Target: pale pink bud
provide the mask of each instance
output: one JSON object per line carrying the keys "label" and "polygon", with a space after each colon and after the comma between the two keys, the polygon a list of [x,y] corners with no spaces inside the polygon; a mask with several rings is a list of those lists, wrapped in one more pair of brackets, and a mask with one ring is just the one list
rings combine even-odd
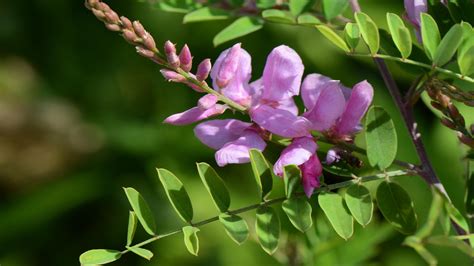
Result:
{"label": "pale pink bud", "polygon": [[176,50],[175,45],[168,40],[169,41],[166,41],[164,45],[164,49],[167,59],[168,63],[174,68],[175,68],[179,67],[180,63],[180,61],[178,55],[176,54]]}
{"label": "pale pink bud", "polygon": [[186,81],[186,78],[178,73],[174,71],[166,69],[161,69],[160,71],[163,76],[167,81],[174,82],[182,82]]}
{"label": "pale pink bud", "polygon": [[155,41],[154,40],[152,36],[148,33],[146,33],[142,40],[143,41],[143,45],[150,50],[154,51],[157,50]]}
{"label": "pale pink bud", "polygon": [[105,26],[108,30],[116,32],[119,31],[121,31],[121,29],[119,25],[115,24],[105,24]]}
{"label": "pale pink bud", "polygon": [[115,24],[118,24],[120,21],[120,19],[116,12],[112,10],[105,12],[105,15],[107,22]]}
{"label": "pale pink bud", "polygon": [[124,29],[122,32],[122,35],[124,39],[128,42],[132,44],[136,44],[138,37],[134,32],[128,29]]}
{"label": "pale pink bud", "polygon": [[203,81],[207,79],[212,67],[210,59],[205,59],[199,64],[197,69],[196,78],[199,81]]}
{"label": "pale pink bud", "polygon": [[221,88],[225,87],[233,78],[238,67],[239,63],[241,48],[241,44],[239,43],[233,46],[229,51],[220,66],[217,77],[216,81],[217,85]]}
{"label": "pale pink bud", "polygon": [[198,107],[204,110],[210,109],[212,107],[217,103],[218,99],[219,98],[215,95],[211,94],[207,94],[199,99],[198,103]]}
{"label": "pale pink bud", "polygon": [[150,58],[150,59],[154,57],[154,52],[139,46],[137,46],[136,49],[137,53],[144,57],[149,58]]}
{"label": "pale pink bud", "polygon": [[180,62],[180,66],[184,71],[188,72],[191,70],[192,66],[192,56],[188,46],[185,44],[181,51],[179,55]]}
{"label": "pale pink bud", "polygon": [[97,19],[98,17],[98,19],[103,21],[104,19],[105,21],[105,16],[104,12],[103,12],[100,10],[94,8],[93,7],[92,12]]}
{"label": "pale pink bud", "polygon": [[146,35],[146,32],[142,24],[138,21],[134,21],[132,24],[134,30],[137,35],[142,38]]}
{"label": "pale pink bud", "polygon": [[99,9],[105,13],[106,12],[111,10],[111,9],[106,3],[100,2],[98,3],[97,4],[98,9]]}
{"label": "pale pink bud", "polygon": [[123,28],[125,28],[131,30],[133,29],[132,22],[126,17],[122,16],[121,18],[120,16],[120,20],[122,24]]}

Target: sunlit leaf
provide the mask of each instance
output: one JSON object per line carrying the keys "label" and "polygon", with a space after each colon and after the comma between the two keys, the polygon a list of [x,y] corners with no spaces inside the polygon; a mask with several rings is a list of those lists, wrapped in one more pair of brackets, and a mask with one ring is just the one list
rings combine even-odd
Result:
{"label": "sunlit leaf", "polygon": [[285,200],[282,204],[282,208],[288,217],[290,221],[294,226],[294,227],[302,232],[304,232],[309,229],[312,225],[312,219],[311,215],[312,211],[312,208],[307,199],[301,197],[297,198],[292,198]]}
{"label": "sunlit leaf", "polygon": [[288,198],[289,198],[297,191],[300,186],[301,182],[301,172],[299,168],[295,165],[288,165],[284,167],[284,171],[283,175],[285,187],[285,193],[287,197]]}
{"label": "sunlit leaf", "polygon": [[349,0],[324,0],[322,1],[323,7],[323,11],[325,16],[327,20],[331,20],[336,17],[340,14],[343,13],[348,6],[349,4]]}
{"label": "sunlit leaf", "polygon": [[230,12],[222,9],[218,9],[207,7],[203,7],[187,14],[183,17],[183,23],[187,23],[205,21],[218,20],[222,20],[230,18],[231,15]]}
{"label": "sunlit leaf", "polygon": [[143,248],[137,247],[130,246],[132,247],[127,247],[127,249],[136,254],[148,260],[151,260],[152,256],[153,258],[153,253],[149,250]]}
{"label": "sunlit leaf", "polygon": [[354,50],[357,46],[359,42],[360,38],[360,32],[358,27],[357,24],[353,23],[347,23],[344,30],[344,35],[346,43],[350,46],[350,48]]}
{"label": "sunlit leaf", "polygon": [[226,212],[230,205],[230,196],[227,187],[222,179],[217,173],[209,164],[205,163],[197,163],[197,167],[199,175],[207,190],[210,194],[217,208],[222,212]]}
{"label": "sunlit leaf", "polygon": [[157,169],[159,178],[163,186],[167,196],[173,207],[182,220],[186,222],[190,222],[193,218],[193,208],[189,197],[181,181],[171,172],[165,169],[159,168],[161,169]]}
{"label": "sunlit leaf", "polygon": [[474,253],[472,248],[465,242],[456,238],[447,236],[429,236],[425,241],[430,244],[436,245],[438,246],[451,247],[455,248],[472,257],[474,256]]}
{"label": "sunlit leaf", "polygon": [[359,12],[355,14],[355,18],[357,23],[363,39],[368,46],[371,54],[375,54],[378,52],[380,44],[380,38],[378,28],[377,26],[369,16],[364,13]]}
{"label": "sunlit leaf", "polygon": [[447,201],[445,201],[445,208],[450,218],[459,226],[466,232],[469,232],[469,225],[466,219],[465,218],[455,206],[451,203]]}
{"label": "sunlit leaf", "polygon": [[219,215],[219,221],[223,224],[227,234],[233,241],[240,245],[241,244],[247,240],[249,235],[249,231],[248,226],[245,220],[239,216],[231,214],[227,214],[223,213]]}
{"label": "sunlit leaf", "polygon": [[311,6],[314,2],[313,0],[290,0],[289,3],[289,8],[291,13],[295,16],[299,15],[301,13],[307,8]]}
{"label": "sunlit leaf", "polygon": [[148,205],[142,196],[134,188],[128,187],[130,188],[124,188],[124,191],[133,210],[144,229],[148,234],[153,235],[155,234],[155,222],[151,211]]}
{"label": "sunlit leaf", "polygon": [[353,235],[354,229],[353,222],[353,218],[349,212],[344,204],[344,200],[339,194],[330,192],[323,192],[318,197],[318,203],[321,208],[338,235],[347,240]]}
{"label": "sunlit leaf", "polygon": [[456,52],[461,43],[463,39],[463,28],[458,24],[456,24],[450,28],[450,29],[443,38],[439,44],[436,50],[434,55],[433,62],[436,65],[441,66],[449,62]]}
{"label": "sunlit leaf", "polygon": [[324,36],[335,45],[341,49],[346,52],[349,52],[350,50],[349,48],[343,39],[335,32],[332,29],[325,25],[319,25],[315,26],[323,35]]}
{"label": "sunlit leaf", "polygon": [[321,22],[317,17],[310,13],[305,13],[298,16],[297,21],[298,24],[303,25],[310,26],[314,26],[320,24],[321,24]]}
{"label": "sunlit leaf", "polygon": [[354,184],[348,188],[344,196],[346,204],[352,215],[358,223],[364,226],[368,225],[372,219],[373,211],[373,204],[371,196],[369,190],[364,186],[360,184]]}
{"label": "sunlit leaf", "polygon": [[262,16],[265,20],[278,23],[294,24],[295,23],[295,19],[293,15],[290,12],[282,10],[274,9],[267,9],[269,10],[265,10],[262,12]]}
{"label": "sunlit leaf", "polygon": [[433,60],[435,56],[435,53],[437,49],[441,39],[438,27],[436,22],[430,15],[426,13],[421,13],[421,33],[423,42],[423,46],[428,57]]}
{"label": "sunlit leaf", "polygon": [[113,262],[119,259],[122,255],[120,251],[107,249],[93,249],[81,254],[79,260],[81,264],[90,264],[88,265],[104,264],[108,263]]}
{"label": "sunlit leaf", "polygon": [[214,37],[213,42],[214,46],[217,46],[223,43],[246,35],[256,31],[262,28],[264,22],[260,18],[248,17],[241,17],[225,28]]}
{"label": "sunlit leaf", "polygon": [[184,242],[187,249],[191,254],[197,256],[199,251],[199,239],[196,233],[200,231],[198,228],[191,226],[186,226],[182,228],[182,229],[184,237]]}
{"label": "sunlit leaf", "polygon": [[270,164],[266,159],[262,153],[262,152],[256,149],[250,149],[250,160],[253,173],[256,181],[259,188],[260,198],[265,199],[270,193],[272,189],[273,184],[272,177],[272,168]]}
{"label": "sunlit leaf", "polygon": [[257,209],[256,216],[256,231],[258,238],[260,244],[264,251],[271,255],[275,252],[278,247],[279,238],[280,234],[280,221],[278,216],[276,212],[270,207],[262,206]]}
{"label": "sunlit leaf", "polygon": [[132,243],[135,233],[137,225],[137,218],[134,212],[130,210],[129,214],[129,218],[127,234],[127,239],[126,246],[128,246]]}
{"label": "sunlit leaf", "polygon": [[407,58],[410,56],[412,48],[412,42],[410,33],[408,29],[403,22],[403,21],[398,15],[391,13],[387,13],[387,21],[389,28],[393,41],[400,52],[403,58]]}

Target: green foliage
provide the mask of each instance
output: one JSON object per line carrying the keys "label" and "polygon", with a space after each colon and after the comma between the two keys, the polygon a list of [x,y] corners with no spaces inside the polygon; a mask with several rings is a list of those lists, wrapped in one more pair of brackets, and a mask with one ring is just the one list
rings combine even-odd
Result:
{"label": "green foliage", "polygon": [[364,227],[369,224],[372,218],[373,212],[373,204],[370,192],[364,185],[360,184],[354,184],[348,188],[344,195],[344,198],[347,206],[355,220]]}
{"label": "green foliage", "polygon": [[471,257],[473,257],[474,256],[473,249],[467,244],[463,241],[449,236],[432,236],[430,237],[429,237],[425,240],[427,244],[431,244],[439,246],[450,247],[455,248],[461,251],[467,255]]}
{"label": "green foliage", "polygon": [[230,196],[227,187],[222,179],[217,173],[209,164],[205,163],[197,163],[197,167],[199,175],[208,192],[209,192],[216,206],[220,212],[226,212],[230,206]]}
{"label": "green foliage", "polygon": [[388,113],[383,108],[375,106],[372,106],[367,113],[365,121],[365,129],[366,133],[365,136],[367,148],[367,155],[371,166],[376,166],[380,169],[383,170],[389,167],[395,159],[397,152],[397,135],[394,124]]}
{"label": "green foliage", "polygon": [[133,240],[135,233],[137,225],[137,217],[133,211],[130,211],[129,213],[129,217],[127,233],[127,239],[126,246],[130,246]]}
{"label": "green foliage", "polygon": [[300,25],[310,26],[314,26],[322,23],[321,22],[316,16],[315,16],[310,13],[306,13],[299,15],[297,19],[297,23]]}
{"label": "green foliage", "polygon": [[435,54],[441,39],[437,23],[429,14],[423,13],[421,15],[421,34],[423,42],[423,46],[427,55],[429,59],[433,60],[435,58]]}
{"label": "green foliage", "polygon": [[262,17],[266,20],[272,22],[288,24],[293,24],[295,23],[295,19],[293,15],[290,12],[276,9],[267,9],[269,10],[264,10],[262,13]]}
{"label": "green foliage", "polygon": [[133,210],[141,224],[144,229],[148,234],[153,235],[155,234],[155,222],[151,211],[148,205],[144,199],[139,192],[134,189],[135,188],[124,188],[124,191]]}
{"label": "green foliage", "polygon": [[187,14],[183,17],[183,23],[187,23],[204,21],[221,20],[229,19],[231,17],[231,13],[225,10],[212,8],[210,7],[205,7],[198,9]]}
{"label": "green foliage", "polygon": [[414,209],[414,204],[408,193],[399,185],[392,182],[385,181],[380,183],[377,189],[376,196],[378,206],[384,217],[388,221],[400,232],[407,235],[412,234],[417,230],[417,218]]}
{"label": "green foliage", "polygon": [[461,43],[463,39],[463,29],[459,24],[455,24],[447,33],[443,38],[439,44],[434,55],[433,62],[434,65],[441,66],[449,62],[456,52]]}
{"label": "green foliage", "polygon": [[292,198],[285,200],[282,204],[282,208],[295,228],[302,232],[307,231],[312,225],[312,219],[311,215],[312,211],[312,208],[307,199],[300,197],[296,198]]}
{"label": "green foliage", "polygon": [[160,0],[162,1],[158,1],[155,5],[158,9],[168,12],[179,13],[188,13],[188,12],[197,8],[201,7],[201,4],[193,0]]}
{"label": "green foliage", "polygon": [[153,253],[149,250],[143,248],[137,247],[131,246],[133,247],[127,247],[128,250],[138,255],[143,258],[148,259],[146,260],[151,260],[152,256],[153,258]]}
{"label": "green foliage", "polygon": [[322,0],[324,14],[327,20],[331,20],[339,15],[345,11],[349,5],[349,1],[347,0]]}
{"label": "green foliage", "polygon": [[404,24],[402,20],[398,15],[391,13],[387,13],[387,21],[391,35],[392,35],[393,41],[400,52],[403,58],[407,58],[410,56],[412,48],[412,42],[410,32]]}
{"label": "green foliage", "polygon": [[348,23],[345,25],[344,34],[345,40],[349,47],[353,50],[356,48],[359,42],[360,38],[360,32],[358,27],[357,24],[353,23]]}
{"label": "green foliage", "polygon": [[249,230],[247,222],[242,218],[239,216],[231,214],[229,214],[223,213],[219,215],[219,220],[223,225],[228,236],[235,242],[240,245],[248,239],[249,234]]}
{"label": "green foliage", "polygon": [[257,0],[256,2],[256,6],[261,9],[265,9],[270,8],[276,5],[276,0]]}
{"label": "green foliage", "polygon": [[190,222],[193,218],[193,208],[189,197],[182,183],[173,173],[168,170],[160,168],[161,169],[157,169],[158,175],[161,183],[171,204],[181,219],[185,222]]}
{"label": "green foliage", "polygon": [[368,46],[371,54],[373,55],[377,53],[379,49],[380,43],[380,38],[378,28],[377,26],[369,16],[364,13],[360,12],[359,12],[355,14],[355,18],[357,23],[363,39]]}
{"label": "green foliage", "polygon": [[299,15],[301,13],[306,9],[310,8],[314,3],[316,1],[312,0],[290,0],[289,3],[289,8],[291,13],[295,16]]}
{"label": "green foliage", "polygon": [[334,229],[339,236],[346,240],[350,238],[353,235],[354,229],[353,217],[352,217],[344,203],[344,199],[339,194],[330,192],[323,192],[318,197],[318,201],[319,205],[328,219]]}
{"label": "green foliage", "polygon": [[252,17],[241,17],[221,31],[214,37],[213,42],[214,46],[217,46],[221,44],[226,42],[251,33],[256,31],[262,28],[264,23],[261,19]]}
{"label": "green foliage", "polygon": [[262,206],[257,209],[256,214],[256,233],[260,244],[264,251],[271,255],[277,250],[280,234],[280,221],[278,216],[274,209],[266,206]]}
{"label": "green foliage", "polygon": [[469,225],[465,218],[455,206],[451,203],[447,201],[445,201],[445,209],[450,218],[459,226],[466,232],[469,232]]}
{"label": "green foliage", "polygon": [[288,198],[292,197],[293,194],[297,191],[300,186],[301,182],[300,183],[301,177],[301,172],[297,165],[288,165],[284,167],[283,176],[285,187],[285,193],[287,197]]}
{"label": "green foliage", "polygon": [[266,159],[260,151],[256,149],[250,149],[250,160],[253,173],[254,176],[259,189],[260,199],[265,199],[269,196],[272,189],[273,183],[272,177],[273,177],[272,167],[270,163]]}
{"label": "green foliage", "polygon": [[198,228],[191,226],[186,226],[182,228],[182,230],[184,238],[184,242],[187,249],[191,254],[197,256],[199,251],[199,239],[196,233],[200,231]]}
{"label": "green foliage", "polygon": [[89,265],[104,264],[108,263],[113,262],[119,259],[122,255],[120,251],[113,250],[107,249],[95,249],[87,251],[80,256],[79,260],[81,264]]}
{"label": "green foliage", "polygon": [[327,26],[325,25],[319,25],[315,26],[323,35],[325,37],[335,45],[341,49],[345,52],[350,52],[350,50],[346,43],[344,41],[337,33]]}

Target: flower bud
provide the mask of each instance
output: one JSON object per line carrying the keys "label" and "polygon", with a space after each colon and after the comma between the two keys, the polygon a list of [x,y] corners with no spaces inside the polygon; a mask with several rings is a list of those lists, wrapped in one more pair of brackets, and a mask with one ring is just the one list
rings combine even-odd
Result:
{"label": "flower bud", "polygon": [[141,38],[143,38],[146,34],[146,32],[142,24],[138,21],[134,21],[132,24],[134,30],[137,35]]}
{"label": "flower bud", "polygon": [[191,70],[192,66],[192,56],[188,46],[185,44],[181,51],[179,55],[180,65],[180,66],[184,71],[188,72]]}
{"label": "flower bud", "polygon": [[133,28],[132,23],[127,17],[123,16],[122,17],[121,15],[120,20],[122,24],[123,28],[130,30],[134,29]]}
{"label": "flower bud", "polygon": [[464,144],[472,148],[474,148],[474,139],[473,139],[470,137],[465,135],[460,132],[458,132],[458,139]]}
{"label": "flower bud", "polygon": [[119,25],[115,24],[105,24],[105,26],[108,30],[116,32],[121,31],[121,29]]}
{"label": "flower bud", "polygon": [[176,50],[175,45],[168,40],[169,41],[166,41],[164,45],[164,49],[167,59],[168,63],[172,66],[171,67],[175,68],[179,67],[180,63],[180,61],[178,55],[176,54]]}
{"label": "flower bud", "polygon": [[444,110],[443,106],[437,102],[433,101],[431,101],[431,105],[436,109],[442,111]]}
{"label": "flower bud", "polygon": [[137,53],[142,56],[150,59],[154,57],[154,52],[146,49],[140,46],[137,46],[136,49]]}
{"label": "flower bud", "polygon": [[225,87],[233,78],[238,67],[240,59],[241,45],[242,44],[238,43],[233,46],[228,52],[220,66],[219,70],[217,75],[216,84],[221,88]]}
{"label": "flower bud", "polygon": [[106,3],[100,2],[96,4],[97,8],[105,13],[106,12],[111,11],[111,9]]}
{"label": "flower bud", "polygon": [[443,118],[440,120],[443,125],[451,129],[456,130],[456,125],[450,120],[446,118]]}
{"label": "flower bud", "polygon": [[203,81],[207,79],[211,70],[211,66],[212,67],[210,59],[206,59],[202,61],[198,66],[196,74],[196,79],[199,81]]}
{"label": "flower bud", "polygon": [[198,107],[204,110],[210,109],[211,107],[215,106],[218,100],[218,97],[215,95],[211,94],[207,94],[199,99],[198,103]]}
{"label": "flower bud", "polygon": [[101,11],[101,10],[94,8],[92,8],[92,12],[96,18],[102,21],[106,20],[105,19],[105,15],[104,12]]}
{"label": "flower bud", "polygon": [[106,21],[112,24],[118,24],[120,23],[120,19],[116,12],[112,10],[105,12],[105,15]]}
{"label": "flower bud", "polygon": [[128,29],[124,29],[122,32],[122,35],[124,39],[128,42],[132,44],[137,44],[137,40],[139,39],[137,35],[132,31]]}
{"label": "flower bud", "polygon": [[186,78],[178,73],[174,71],[167,69],[161,69],[160,71],[163,76],[167,81],[172,82],[182,82],[186,81]]}
{"label": "flower bud", "polygon": [[144,46],[148,49],[152,51],[157,51],[156,44],[152,36],[148,33],[146,33],[142,40]]}

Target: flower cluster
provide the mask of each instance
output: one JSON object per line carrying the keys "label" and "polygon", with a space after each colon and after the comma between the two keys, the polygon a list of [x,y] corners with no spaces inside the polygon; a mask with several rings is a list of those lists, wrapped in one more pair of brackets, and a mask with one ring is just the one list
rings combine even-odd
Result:
{"label": "flower cluster", "polygon": [[[373,88],[366,80],[356,84],[352,90],[343,86],[340,82],[318,74],[310,74],[302,81],[304,69],[301,58],[293,49],[283,45],[275,48],[268,56],[262,77],[251,83],[251,56],[242,48],[240,43],[220,53],[210,73],[214,90],[231,100],[245,107],[252,122],[245,122],[234,119],[211,120],[200,123],[194,130],[196,136],[206,145],[216,150],[215,158],[219,166],[230,164],[249,162],[249,150],[253,148],[263,151],[271,134],[291,139],[291,144],[284,149],[274,167],[275,174],[282,176],[284,166],[292,164],[299,166],[302,172],[304,190],[309,197],[315,188],[319,186],[319,178],[322,173],[322,165],[315,153],[318,147],[311,131],[317,131],[334,140],[341,141],[352,141],[354,136],[360,129],[360,122],[373,99]],[[198,106],[166,118],[165,123],[177,125],[190,124],[222,113],[229,107],[217,103],[218,99],[215,95],[207,94],[199,100]],[[294,99],[300,92],[306,111],[300,115]],[[327,163],[337,160],[337,150],[331,150]]]}

